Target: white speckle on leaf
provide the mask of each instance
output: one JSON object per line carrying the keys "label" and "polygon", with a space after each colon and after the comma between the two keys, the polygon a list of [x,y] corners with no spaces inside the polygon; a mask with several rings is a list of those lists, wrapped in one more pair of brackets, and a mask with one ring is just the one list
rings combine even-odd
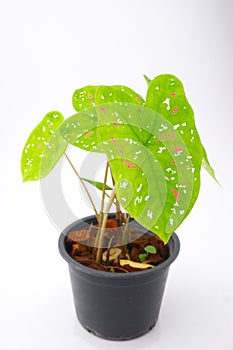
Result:
{"label": "white speckle on leaf", "polygon": [[153,217],[153,212],[150,210],[148,210],[147,213],[147,218],[148,216],[151,220]]}
{"label": "white speckle on leaf", "polygon": [[142,184],[140,184],[137,189],[137,190],[135,191],[140,192],[142,188]]}
{"label": "white speckle on leaf", "polygon": [[145,198],[145,201],[148,201],[150,197],[148,194]]}
{"label": "white speckle on leaf", "polygon": [[158,149],[157,153],[162,153],[164,149],[165,151],[166,147],[159,147],[159,151]]}
{"label": "white speckle on leaf", "polygon": [[137,196],[134,201],[134,205],[136,206],[138,204],[142,202],[142,196]]}
{"label": "white speckle on leaf", "polygon": [[120,184],[120,188],[125,189],[128,185],[129,181],[128,183],[128,180],[123,180],[125,181],[121,181]]}
{"label": "white speckle on leaf", "polygon": [[177,124],[173,126],[174,131],[175,130],[179,128],[180,126],[180,124]]}
{"label": "white speckle on leaf", "polygon": [[161,124],[161,128],[159,129],[160,133],[161,131],[166,130],[168,129],[168,125],[166,124]]}
{"label": "white speckle on leaf", "polygon": [[166,104],[167,108],[166,106],[166,110],[170,110],[170,98],[166,98],[162,103],[162,104]]}
{"label": "white speckle on leaf", "polygon": [[126,198],[125,197],[121,197],[122,201],[125,202],[126,202]]}

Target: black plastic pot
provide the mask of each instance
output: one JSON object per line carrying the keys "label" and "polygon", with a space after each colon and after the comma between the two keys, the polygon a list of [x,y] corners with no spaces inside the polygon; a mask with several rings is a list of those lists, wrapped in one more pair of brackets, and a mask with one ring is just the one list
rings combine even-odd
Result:
{"label": "black plastic pot", "polygon": [[[144,334],[154,327],[158,319],[161,304],[170,264],[175,260],[179,252],[180,246],[178,236],[174,233],[168,243],[170,257],[161,264],[154,268],[138,272],[128,273],[114,273],[99,271],[86,267],[72,259],[67,252],[65,238],[70,231],[83,229],[85,225],[84,221],[90,223],[94,221],[94,216],[90,216],[76,222],[67,227],[60,236],[59,241],[59,250],[61,255],[68,263],[72,286],[74,300],[77,316],[82,326],[89,331],[102,338],[113,340],[129,340],[140,336]],[[111,213],[109,217],[114,217]]]}

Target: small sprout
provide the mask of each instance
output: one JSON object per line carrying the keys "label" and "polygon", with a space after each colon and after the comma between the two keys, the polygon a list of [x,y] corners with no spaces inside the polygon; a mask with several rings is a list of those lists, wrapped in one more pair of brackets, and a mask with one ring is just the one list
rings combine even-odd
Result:
{"label": "small sprout", "polygon": [[138,254],[140,255],[138,256],[141,263],[145,261],[146,261],[147,257],[147,254],[145,253],[140,253],[142,254]]}
{"label": "small sprout", "polygon": [[147,245],[144,249],[147,253],[152,254],[156,254],[157,252],[156,248],[152,245]]}
{"label": "small sprout", "polygon": [[157,252],[156,248],[152,245],[147,245],[144,249],[146,253],[142,253],[138,255],[140,256],[138,256],[141,263],[142,263],[147,260],[148,256],[148,254],[156,254]]}

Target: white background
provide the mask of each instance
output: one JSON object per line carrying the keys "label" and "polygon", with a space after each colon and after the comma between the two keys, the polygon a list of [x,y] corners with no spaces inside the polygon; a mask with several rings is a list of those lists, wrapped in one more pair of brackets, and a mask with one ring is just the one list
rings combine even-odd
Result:
{"label": "white background", "polygon": [[[229,0],[179,0],[175,1],[129,0],[108,1],[100,0],[33,1],[0,0],[0,40],[1,152],[1,190],[0,194],[1,228],[0,348],[5,350],[102,349],[155,349],[165,350],[222,349],[229,350],[233,348],[233,294],[232,161],[233,139],[232,135],[233,29],[233,2]],[[81,328],[75,317],[67,266],[59,254],[57,247],[58,232],[46,214],[41,200],[39,183],[22,183],[19,164],[22,149],[29,133],[48,111],[58,109],[67,117],[73,113],[71,97],[74,90],[88,84],[124,84],[145,95],[146,85],[142,75],[146,74],[151,78],[163,73],[173,73],[183,81],[189,100],[195,111],[197,126],[219,180],[222,184],[222,190],[204,171],[200,196],[191,214],[177,231],[181,241],[181,253],[171,268],[158,325],[148,334],[138,339],[122,343],[106,341],[93,336]],[[75,193],[75,208],[80,216],[91,214],[91,209],[83,205],[76,179],[66,184],[67,192]]]}

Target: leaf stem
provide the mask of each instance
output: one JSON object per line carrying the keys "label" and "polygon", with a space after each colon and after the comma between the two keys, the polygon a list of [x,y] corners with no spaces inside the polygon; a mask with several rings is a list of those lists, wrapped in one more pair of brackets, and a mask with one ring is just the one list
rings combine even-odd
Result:
{"label": "leaf stem", "polygon": [[116,191],[115,185],[114,187],[108,202],[104,213],[100,231],[98,246],[98,248],[96,258],[96,262],[100,262],[101,260],[103,248],[104,235],[107,221],[109,212],[114,200]]}
{"label": "leaf stem", "polygon": [[104,202],[106,191],[106,185],[108,173],[109,163],[107,162],[105,170],[104,180],[103,185],[102,196],[101,205],[101,209],[100,211],[101,215],[102,215],[104,207]]}

